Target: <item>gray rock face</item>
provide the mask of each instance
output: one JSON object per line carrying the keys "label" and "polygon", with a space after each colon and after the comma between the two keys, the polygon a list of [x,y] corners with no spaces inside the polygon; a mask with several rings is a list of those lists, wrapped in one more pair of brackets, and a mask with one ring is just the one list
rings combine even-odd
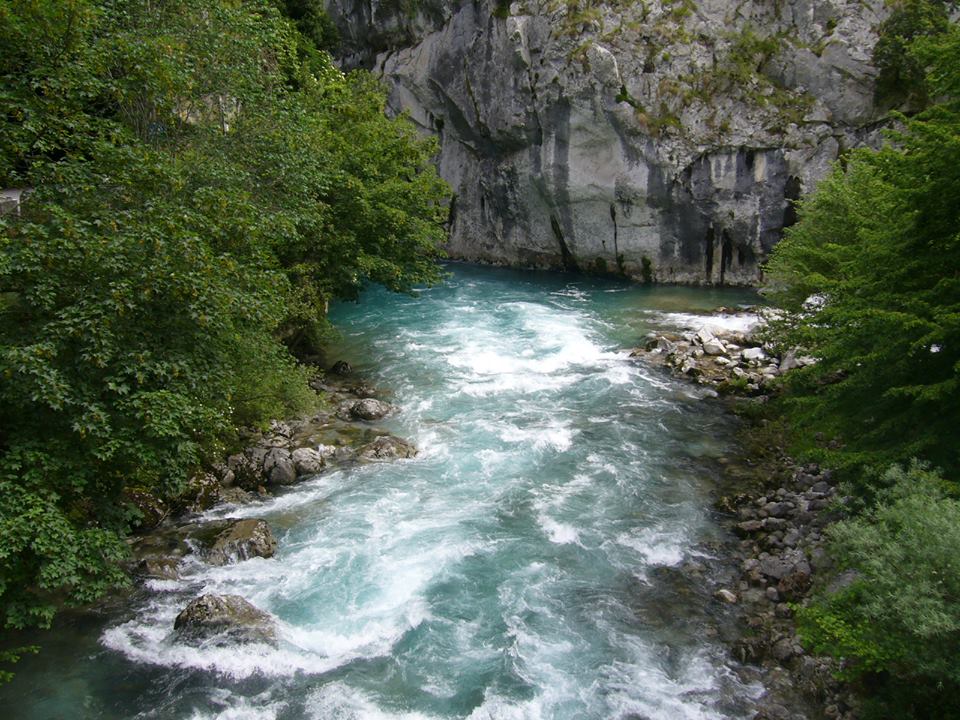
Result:
{"label": "gray rock face", "polygon": [[327,0],[326,6],[345,40],[343,65],[370,67],[388,83],[392,111],[406,111],[420,128],[440,138],[439,170],[456,194],[450,208],[448,252],[455,258],[521,266],[577,268],[670,282],[752,284],[758,280],[760,264],[794,218],[791,201],[814,186],[843,149],[878,140],[873,99],[875,70],[869,65],[877,26],[887,11],[882,0],[789,0],[785,2],[698,0],[694,12],[678,12],[676,3],[595,4],[596,14],[579,14],[573,5],[535,0],[511,3],[508,14],[495,0],[426,0],[413,9],[376,0]]}
{"label": "gray rock face", "polygon": [[206,644],[263,643],[277,645],[277,627],[272,616],[254,606],[240,596],[207,594],[195,599],[177,616],[174,625],[178,640],[187,644]]}
{"label": "gray rock face", "polygon": [[235,522],[217,536],[211,548],[206,554],[207,562],[214,565],[224,565],[241,561],[256,557],[270,558],[276,553],[277,543],[268,525],[265,521],[257,519],[243,519]]}

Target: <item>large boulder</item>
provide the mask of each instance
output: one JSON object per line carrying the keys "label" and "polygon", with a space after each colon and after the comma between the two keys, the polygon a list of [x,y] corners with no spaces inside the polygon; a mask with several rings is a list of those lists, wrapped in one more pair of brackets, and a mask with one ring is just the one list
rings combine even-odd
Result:
{"label": "large boulder", "polygon": [[193,476],[187,484],[186,488],[180,497],[180,501],[188,512],[202,512],[210,508],[219,501],[222,485],[220,479],[211,473],[201,472]]}
{"label": "large boulder", "polygon": [[298,476],[311,475],[319,473],[325,467],[325,460],[324,455],[320,450],[312,448],[297,448],[292,453],[292,459]]}
{"label": "large boulder", "polygon": [[271,615],[257,608],[240,596],[207,594],[194,599],[177,616],[174,625],[178,640],[187,644],[207,644],[262,643],[277,645],[277,629],[275,620]]}
{"label": "large boulder", "polygon": [[417,453],[417,449],[411,444],[397,437],[386,435],[379,437],[360,448],[357,454],[361,459],[372,460],[382,460],[414,457]]}
{"label": "large boulder", "polygon": [[284,485],[294,483],[298,476],[292,454],[289,450],[281,447],[276,447],[269,450],[264,457],[263,466],[263,473],[269,484]]}
{"label": "large boulder", "polygon": [[228,469],[234,476],[233,484],[245,490],[256,490],[266,482],[264,475],[264,463],[268,450],[260,447],[250,447],[243,452],[228,456],[226,464]]}
{"label": "large boulder", "polygon": [[214,565],[225,565],[257,557],[270,558],[276,553],[277,542],[272,533],[269,526],[263,519],[245,519],[234,522],[218,535],[206,556],[207,562]]}
{"label": "large boulder", "polygon": [[372,398],[365,398],[357,400],[344,402],[338,409],[337,416],[344,420],[354,420],[373,421],[382,419],[392,411],[392,406],[385,402]]}

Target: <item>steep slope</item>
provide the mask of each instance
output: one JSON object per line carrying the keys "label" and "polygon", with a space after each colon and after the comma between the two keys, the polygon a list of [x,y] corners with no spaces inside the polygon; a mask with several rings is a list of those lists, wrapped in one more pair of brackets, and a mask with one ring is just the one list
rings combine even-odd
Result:
{"label": "steep slope", "polygon": [[752,284],[759,279],[759,265],[793,219],[790,201],[811,188],[844,149],[877,140],[879,114],[873,103],[875,71],[870,62],[876,27],[886,14],[882,0],[762,1],[689,0],[621,2],[527,0],[510,4],[459,0],[330,0],[327,6],[343,37],[343,65],[372,67],[389,83],[391,106],[441,138],[440,171],[456,192],[450,213],[449,253],[456,258],[534,267],[573,267],[665,282]]}

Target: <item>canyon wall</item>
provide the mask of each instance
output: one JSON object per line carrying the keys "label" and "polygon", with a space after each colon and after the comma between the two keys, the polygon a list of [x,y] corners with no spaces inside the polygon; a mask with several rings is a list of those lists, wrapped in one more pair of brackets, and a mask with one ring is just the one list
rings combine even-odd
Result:
{"label": "canyon wall", "polygon": [[393,112],[406,111],[416,124],[440,138],[439,171],[453,188],[448,251],[453,258],[517,266],[581,269],[661,282],[755,284],[760,280],[760,265],[795,216],[791,201],[812,188],[845,149],[878,142],[882,113],[875,107],[872,50],[885,11],[882,0],[779,0],[728,2],[723,0],[518,2],[454,0],[329,0],[326,8],[342,34],[340,61],[345,68],[365,66],[385,79]]}

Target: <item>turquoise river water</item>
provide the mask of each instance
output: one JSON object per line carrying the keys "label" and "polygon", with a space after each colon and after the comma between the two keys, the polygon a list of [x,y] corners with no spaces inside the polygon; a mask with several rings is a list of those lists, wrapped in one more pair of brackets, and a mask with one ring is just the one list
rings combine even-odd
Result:
{"label": "turquoise river water", "polygon": [[[695,389],[629,359],[626,350],[652,328],[697,326],[695,314],[756,299],[732,290],[651,288],[566,276],[452,266],[449,281],[414,298],[371,290],[358,303],[335,306],[331,316],[343,335],[332,359],[347,359],[402,409],[384,427],[418,444],[418,458],[329,471],[263,503],[211,511],[209,517],[264,517],[279,538],[278,556],[219,568],[186,561],[181,581],[157,581],[105,616],[72,618],[42,639],[44,652],[21,663],[16,680],[0,690],[4,718],[364,719],[397,718],[686,720],[747,717],[760,686],[743,680],[714,634],[726,610],[680,569],[692,560],[703,560],[728,539],[709,512],[720,457],[731,449],[732,419]],[[281,646],[193,649],[173,642],[172,621],[184,604],[203,592],[238,593],[280,619]]]}

